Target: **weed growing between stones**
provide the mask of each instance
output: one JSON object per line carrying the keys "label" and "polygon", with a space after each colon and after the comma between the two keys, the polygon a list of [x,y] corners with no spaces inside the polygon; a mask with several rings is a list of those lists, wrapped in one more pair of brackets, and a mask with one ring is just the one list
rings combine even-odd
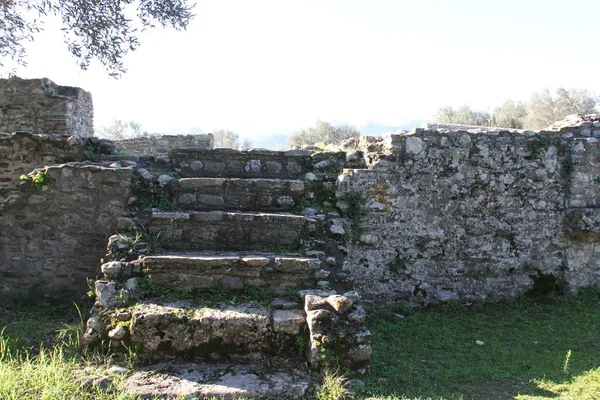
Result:
{"label": "weed growing between stones", "polygon": [[173,295],[176,293],[174,291],[164,286],[157,284],[152,278],[151,274],[146,274],[138,279],[138,290],[140,294],[144,297],[161,297],[169,295]]}
{"label": "weed growing between stones", "polygon": [[325,181],[332,181],[336,180],[342,171],[341,165],[337,162],[331,162],[325,166],[315,170],[315,173]]}
{"label": "weed growing between stones", "polygon": [[36,169],[28,174],[20,175],[20,180],[25,181],[29,181],[34,189],[39,189],[43,186],[49,183],[52,180],[48,174],[47,167],[42,169]]}
{"label": "weed growing between stones", "polygon": [[552,144],[552,140],[546,136],[539,136],[534,139],[527,141],[527,147],[529,150],[531,159],[538,159],[541,155],[542,151],[548,148]]}
{"label": "weed growing between stones", "polygon": [[295,337],[295,344],[297,348],[299,354],[303,354],[306,350],[308,343],[308,338],[303,335],[299,335]]}
{"label": "weed growing between stones", "polygon": [[351,242],[356,241],[360,238],[363,233],[363,229],[360,225],[360,220],[365,214],[364,206],[366,202],[364,194],[357,192],[347,192],[337,200],[344,203],[344,208],[340,207],[342,216],[346,219],[348,226],[345,228],[347,241]]}
{"label": "weed growing between stones", "polygon": [[163,239],[161,235],[162,232],[158,232],[157,234],[150,234],[149,237],[149,244],[151,249],[154,253],[158,253],[164,251],[164,244]]}
{"label": "weed growing between stones", "polygon": [[573,172],[574,168],[574,162],[570,152],[569,152],[565,154],[565,158],[562,160],[561,165],[562,169],[561,171],[564,176],[568,176]]}
{"label": "weed growing between stones", "polygon": [[98,161],[98,155],[95,147],[93,143],[89,142],[88,142],[85,147],[84,154],[84,159],[88,161],[94,162]]}
{"label": "weed growing between stones", "polygon": [[396,250],[394,259],[389,265],[389,271],[392,273],[397,273],[407,268],[405,260],[402,258],[400,250]]}
{"label": "weed growing between stones", "polygon": [[133,205],[136,208],[141,211],[148,211],[154,208],[157,208],[163,211],[173,211],[177,209],[172,202],[169,194],[165,188],[155,186],[150,183],[137,174],[134,174],[132,178],[132,185],[131,187],[132,193],[135,198]]}
{"label": "weed growing between stones", "polygon": [[326,369],[323,376],[321,388],[317,391],[316,396],[317,400],[343,400],[349,398],[350,394],[346,388],[345,383],[348,379],[347,375],[338,373],[340,372]]}
{"label": "weed growing between stones", "polygon": [[132,247],[138,243],[142,238],[143,234],[140,232],[135,232],[135,238],[119,233],[116,234],[119,236],[120,241]]}

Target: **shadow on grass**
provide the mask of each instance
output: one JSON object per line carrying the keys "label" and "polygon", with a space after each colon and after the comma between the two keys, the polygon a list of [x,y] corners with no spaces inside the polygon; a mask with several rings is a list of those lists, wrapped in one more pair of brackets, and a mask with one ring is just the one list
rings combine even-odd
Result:
{"label": "shadow on grass", "polygon": [[[51,302],[36,298],[24,298],[17,301],[0,304],[0,332],[3,332],[3,337],[10,340],[14,349],[21,349],[33,354],[37,353],[41,347],[50,348],[55,344],[58,331],[64,328],[66,324],[76,324],[80,322],[77,307],[72,303],[64,304]],[[88,310],[89,304],[79,306],[81,310]]]}
{"label": "shadow on grass", "polygon": [[[594,370],[600,363],[600,318],[599,291],[591,288],[578,296],[559,296],[540,299],[524,298],[508,303],[469,308],[458,305],[448,305],[418,312],[413,312],[391,307],[372,310],[369,326],[373,334],[373,361],[371,374],[365,379],[364,397],[385,398],[413,398],[476,399],[553,398],[574,389],[580,377],[592,375],[592,382],[600,386],[600,370]],[[583,393],[573,398],[600,398],[599,392],[586,394],[582,387]]]}

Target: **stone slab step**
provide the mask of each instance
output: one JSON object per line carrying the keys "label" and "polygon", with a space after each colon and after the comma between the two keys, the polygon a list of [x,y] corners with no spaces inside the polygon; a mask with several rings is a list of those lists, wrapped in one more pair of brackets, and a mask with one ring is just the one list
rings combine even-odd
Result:
{"label": "stone slab step", "polygon": [[309,230],[314,229],[313,223],[304,216],[280,213],[261,213],[217,211],[195,212],[164,212],[153,210],[149,229],[151,234],[160,235],[163,247],[170,251],[221,250],[255,250],[290,248],[298,248],[307,235]]}
{"label": "stone slab step", "polygon": [[283,399],[301,399],[306,398],[312,393],[311,382],[316,381],[318,377],[312,377],[303,364],[296,360],[281,366],[267,366],[263,364],[198,363],[185,363],[165,362],[149,366],[136,370],[128,379],[126,383],[126,389],[132,396],[144,398],[196,398],[200,399],[211,398],[221,399],[258,398]]}
{"label": "stone slab step", "polygon": [[310,152],[298,150],[282,151],[275,151],[256,149],[245,151],[240,151],[232,149],[204,149],[190,148],[172,150],[169,154],[172,165],[181,171],[181,177],[215,177],[238,178],[267,178],[296,179],[302,177],[305,173],[309,172],[309,168],[312,164]]}
{"label": "stone slab step", "polygon": [[205,360],[241,359],[255,360],[265,356],[279,355],[300,356],[301,350],[296,344],[297,335],[307,337],[307,331],[304,311],[300,309],[277,309],[254,301],[235,305],[220,303],[209,305],[198,305],[189,300],[169,301],[155,299],[145,301],[134,306],[131,311],[131,321],[129,332],[133,344],[139,346],[140,351],[149,356],[159,356],[172,355],[184,358],[201,358]]}
{"label": "stone slab step", "polygon": [[172,289],[190,291],[220,286],[229,289],[247,289],[258,288],[277,295],[284,295],[291,289],[315,286],[317,280],[314,275],[320,270],[321,263],[320,259],[303,257],[296,255],[278,255],[266,253],[232,252],[223,253],[207,252],[181,253],[144,257],[143,262],[143,272],[152,276],[152,281],[157,284],[166,286]]}
{"label": "stone slab step", "polygon": [[290,210],[300,202],[304,196],[304,181],[296,180],[253,178],[249,179],[231,178],[184,178],[178,180],[173,187],[173,196],[175,205],[182,209],[189,210],[259,210],[263,211],[276,210]]}

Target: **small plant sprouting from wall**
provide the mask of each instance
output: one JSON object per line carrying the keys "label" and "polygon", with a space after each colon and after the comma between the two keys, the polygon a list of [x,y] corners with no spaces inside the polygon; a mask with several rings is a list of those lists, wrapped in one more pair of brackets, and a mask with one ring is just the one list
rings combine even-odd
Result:
{"label": "small plant sprouting from wall", "polygon": [[315,181],[305,180],[305,189],[307,193],[312,193],[312,199],[309,201],[303,201],[299,202],[298,207],[298,211],[300,211],[307,207],[322,208],[326,202],[330,202],[330,203],[334,201],[334,194],[333,189],[326,186],[323,182],[319,180]]}
{"label": "small plant sprouting from wall", "polygon": [[574,162],[570,152],[566,154],[565,153],[565,158],[563,160],[561,164],[562,168],[562,174],[566,176],[570,175],[574,168]]}
{"label": "small plant sprouting from wall", "polygon": [[360,225],[360,219],[365,215],[364,206],[366,199],[362,193],[356,192],[347,192],[337,200],[343,202],[347,205],[342,211],[342,215],[347,221],[349,225],[346,230],[347,236],[347,240],[352,241],[357,241],[363,232],[362,228]]}
{"label": "small plant sprouting from wall", "polygon": [[325,167],[318,170],[317,169],[317,174],[321,176],[323,180],[328,181],[332,181],[338,178],[338,177],[342,171],[342,168],[340,164],[336,162],[331,163]]}
{"label": "small plant sprouting from wall", "polygon": [[389,271],[394,274],[406,269],[406,264],[404,260],[401,255],[400,251],[396,249],[395,254],[396,252],[394,259],[389,265]]}
{"label": "small plant sprouting from wall", "polygon": [[169,194],[165,188],[158,188],[153,185],[138,175],[134,175],[132,179],[132,194],[135,196],[136,200],[133,205],[140,210],[145,211],[153,208],[157,208],[164,211],[172,211],[176,209],[170,198]]}
{"label": "small plant sprouting from wall", "polygon": [[84,155],[84,159],[89,161],[94,162],[98,161],[98,154],[96,146],[94,146],[94,144],[90,142],[88,142],[85,147]]}
{"label": "small plant sprouting from wall", "polygon": [[551,139],[546,136],[540,136],[527,142],[527,147],[529,150],[531,155],[531,159],[538,159],[541,155],[542,151],[548,148],[552,143]]}
{"label": "small plant sprouting from wall", "polygon": [[38,189],[47,184],[51,181],[51,179],[48,174],[47,167],[42,169],[37,169],[30,173],[26,175],[24,174],[20,176],[20,179],[24,181],[30,181],[32,186],[36,189]]}

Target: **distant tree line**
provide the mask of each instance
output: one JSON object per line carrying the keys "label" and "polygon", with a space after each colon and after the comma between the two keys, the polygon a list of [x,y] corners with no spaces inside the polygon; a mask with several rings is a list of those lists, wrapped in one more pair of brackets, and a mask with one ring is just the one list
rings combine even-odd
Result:
{"label": "distant tree line", "polygon": [[333,145],[339,145],[345,139],[360,136],[360,132],[358,132],[354,126],[346,124],[338,126],[334,126],[328,122],[318,120],[314,127],[304,128],[294,133],[289,137],[288,142],[289,145],[302,147],[308,145],[315,145],[320,144],[324,146]]}
{"label": "distant tree line", "polygon": [[143,131],[140,123],[133,121],[124,121],[117,119],[113,119],[112,123],[107,126],[102,126],[96,129],[95,135],[99,137],[114,140],[119,140],[151,135],[147,132]]}
{"label": "distant tree line", "polygon": [[[114,140],[118,140],[155,135],[142,130],[141,124],[134,121],[125,121],[114,119],[110,125],[100,127],[95,131],[98,137]],[[214,148],[231,148],[245,150],[252,148],[252,141],[247,138],[241,140],[238,134],[226,129],[220,129],[213,132],[214,144]]]}
{"label": "distant tree line", "polygon": [[229,130],[225,129],[220,129],[212,132],[214,139],[214,148],[230,148],[243,150],[247,150],[252,148],[253,143],[250,139],[246,138],[240,142],[239,135]]}
{"label": "distant tree line", "polygon": [[582,89],[575,89],[567,90],[560,87],[553,96],[547,88],[538,93],[533,93],[529,102],[518,102],[511,100],[507,100],[500,106],[495,108],[492,112],[473,110],[466,104],[455,109],[451,107],[444,107],[438,110],[434,118],[437,123],[459,124],[503,127],[507,128],[540,130],[548,127],[555,122],[563,119],[570,114],[590,114],[598,112],[597,103],[599,99],[598,95]]}

